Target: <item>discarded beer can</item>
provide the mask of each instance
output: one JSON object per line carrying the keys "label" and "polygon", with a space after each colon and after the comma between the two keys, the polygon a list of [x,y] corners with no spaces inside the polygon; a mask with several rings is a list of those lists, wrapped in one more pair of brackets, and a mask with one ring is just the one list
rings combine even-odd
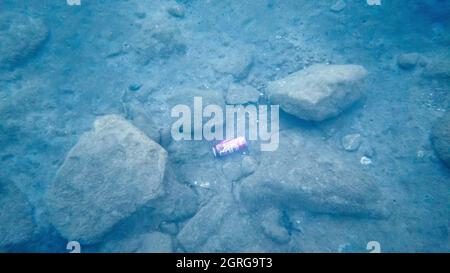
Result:
{"label": "discarded beer can", "polygon": [[245,149],[248,145],[246,140],[245,137],[240,137],[233,139],[225,140],[219,143],[213,147],[213,152],[215,157],[220,157],[228,155]]}

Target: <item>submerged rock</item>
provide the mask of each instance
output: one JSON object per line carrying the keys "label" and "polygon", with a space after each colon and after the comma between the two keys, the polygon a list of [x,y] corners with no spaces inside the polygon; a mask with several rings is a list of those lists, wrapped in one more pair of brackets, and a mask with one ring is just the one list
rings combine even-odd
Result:
{"label": "submerged rock", "polygon": [[185,15],[185,10],[183,6],[179,5],[175,5],[170,7],[169,8],[168,6],[167,11],[171,16],[179,18],[183,18]]}
{"label": "submerged rock", "polygon": [[143,30],[141,35],[137,36],[135,41],[132,46],[136,55],[138,64],[147,65],[151,62],[159,59],[166,60],[174,56],[181,56],[185,54],[187,50],[187,47],[181,34],[181,32],[177,27],[162,23],[152,27],[149,27]]}
{"label": "submerged rock", "polygon": [[439,158],[450,168],[450,113],[447,113],[445,116],[437,121],[432,131],[431,138],[432,143],[435,151]]}
{"label": "submerged rock", "polygon": [[23,14],[6,12],[0,15],[0,39],[1,43],[0,50],[0,68],[12,68],[24,61],[29,57],[33,56],[45,41],[47,39],[49,31],[42,20],[28,16]]}
{"label": "submerged rock", "polygon": [[360,164],[365,166],[373,164],[372,160],[368,157],[366,156],[362,156],[360,159]]}
{"label": "submerged rock", "polygon": [[142,234],[133,236],[123,239],[116,241],[112,241],[108,242],[101,248],[101,252],[112,253],[171,253],[173,248],[171,238],[169,235],[163,233],[157,232],[152,232],[150,233]]}
{"label": "submerged rock", "polygon": [[240,104],[257,103],[259,99],[260,93],[254,88],[250,86],[233,85],[229,87],[226,97],[226,103],[231,105],[236,104]]}
{"label": "submerged rock", "polygon": [[244,177],[252,174],[256,169],[258,164],[254,158],[246,155],[239,160],[231,159],[225,161],[222,166],[222,170],[223,176],[229,180],[234,182],[238,181]]}
{"label": "submerged rock", "polygon": [[114,115],[99,117],[95,122],[92,130],[82,135],[76,145],[72,148],[48,189],[45,200],[47,205],[50,220],[63,237],[68,239],[79,240],[85,243],[93,243],[98,241],[101,236],[120,220],[130,215],[143,205],[159,196],[164,175],[167,155],[165,150],[120,116]]}
{"label": "submerged rock", "polygon": [[252,49],[245,46],[236,46],[234,47],[227,47],[223,57],[215,58],[211,60],[212,64],[216,71],[221,73],[233,75],[235,82],[239,82],[247,78],[252,69],[254,65],[254,58]]}
{"label": "submerged rock", "polygon": [[133,14],[137,17],[135,18],[142,19],[146,18],[146,15],[148,15],[144,12],[136,12]]}
{"label": "submerged rock", "polygon": [[199,247],[196,251],[205,252],[246,252],[255,253],[260,252],[281,251],[273,247],[281,245],[272,242],[272,239],[266,237],[262,232],[258,232],[258,228],[255,224],[255,220],[247,214],[239,212],[239,207],[236,205],[231,206],[223,220],[216,228],[215,234],[209,237],[206,243]]}
{"label": "submerged rock", "polygon": [[383,215],[380,203],[382,195],[375,180],[358,167],[357,162],[353,162],[343,154],[330,148],[326,144],[314,137],[308,137],[295,130],[281,131],[279,149],[275,152],[262,154],[260,164],[255,173],[243,180],[239,192],[239,199],[251,210],[258,210],[267,207],[275,207],[291,209],[300,209],[320,213],[355,216],[372,216],[377,217]]}
{"label": "submerged rock", "polygon": [[139,91],[139,90],[142,86],[143,85],[138,83],[134,83],[129,85],[129,90],[132,91]]}
{"label": "submerged rock", "polygon": [[171,222],[166,222],[164,221],[160,224],[159,229],[164,233],[166,233],[171,235],[175,235],[179,232],[177,223]]}
{"label": "submerged rock", "polygon": [[330,8],[331,11],[335,12],[339,12],[345,9],[346,8],[346,4],[344,0],[337,0]]}
{"label": "submerged rock", "polygon": [[158,126],[154,116],[150,113],[148,113],[148,108],[147,110],[145,105],[136,100],[133,100],[126,105],[127,115],[127,119],[135,126],[140,130],[145,133],[148,137],[156,142],[161,143],[162,131],[160,127]]}
{"label": "submerged rock", "polygon": [[290,236],[286,228],[282,226],[281,221],[282,223],[282,215],[280,211],[274,208],[270,208],[262,214],[261,225],[263,229],[264,234],[274,241],[281,244],[289,242]]}
{"label": "submerged rock", "polygon": [[256,169],[258,164],[254,158],[250,156],[246,156],[242,159],[241,166],[242,176],[247,176],[255,172]]}
{"label": "submerged rock", "polygon": [[359,134],[351,134],[345,136],[341,139],[341,143],[344,149],[349,152],[358,150],[361,144],[361,135]]}
{"label": "submerged rock", "polygon": [[[184,250],[190,252],[259,252],[270,251],[271,248],[263,249],[271,239],[267,239],[261,232],[255,232],[258,227],[254,225],[253,220],[245,213],[241,213],[239,206],[229,192],[223,192],[209,200],[196,215],[187,222],[177,236],[178,241]],[[259,223],[261,219],[259,218],[255,220]]]}
{"label": "submerged rock", "polygon": [[425,76],[429,78],[435,79],[446,80],[450,80],[450,61],[437,61],[428,65],[424,73]]}
{"label": "submerged rock", "polygon": [[169,167],[165,175],[163,188],[161,196],[149,202],[148,206],[154,208],[154,214],[159,216],[165,221],[181,221],[193,216],[198,211],[198,197],[192,189],[186,185],[179,182],[176,178],[172,170]]}
{"label": "submerged rock", "polygon": [[206,243],[209,238],[217,233],[217,229],[220,227],[223,220],[226,216],[228,210],[232,203],[229,194],[223,194],[215,197],[206,204],[194,217],[189,220],[177,236],[177,238],[180,243],[188,252],[195,251],[200,246]]}
{"label": "submerged rock", "polygon": [[222,172],[224,176],[225,177],[229,180],[232,181],[236,181],[240,179],[243,175],[241,167],[241,162],[237,161],[226,161],[222,166]]}
{"label": "submerged rock", "polygon": [[397,63],[400,68],[407,70],[413,69],[417,64],[419,60],[420,55],[417,53],[407,53],[405,54],[400,54],[397,58]]}
{"label": "submerged rock", "polygon": [[[202,101],[202,107],[213,104],[221,106],[225,105],[223,94],[219,91],[211,89],[197,89],[182,87],[174,89],[163,90],[153,93],[150,100],[144,104],[136,104],[131,111],[134,119],[142,117],[142,121],[138,127],[146,131],[152,131],[161,132],[161,143],[170,150],[172,156],[181,159],[192,160],[193,156],[192,151],[198,154],[197,146],[206,146],[198,141],[194,141],[191,143],[188,141],[183,141],[178,143],[174,142],[174,147],[170,148],[169,146],[172,142],[171,128],[174,123],[179,118],[170,116],[173,108],[178,105],[187,105],[194,112],[194,101],[195,97],[200,97]],[[192,133],[195,133],[194,126],[192,126]],[[186,148],[196,146],[193,150]],[[206,147],[208,152],[211,151],[209,147]],[[152,125],[145,126],[145,122]],[[198,135],[203,132],[197,132]],[[189,154],[184,154],[185,151]],[[202,129],[201,125],[199,129]]]}
{"label": "submerged rock", "polygon": [[34,233],[35,225],[33,215],[33,209],[25,195],[14,185],[12,181],[0,179],[0,247],[6,247],[15,244],[28,241]]}
{"label": "submerged rock", "polygon": [[292,74],[282,79],[269,83],[267,90],[270,99],[272,103],[277,104],[286,112],[305,120],[320,121],[337,116],[342,112],[348,108],[355,102],[360,99],[363,94],[363,90],[360,85],[362,81],[366,76],[367,72],[365,68],[359,65],[336,65],[316,64]]}

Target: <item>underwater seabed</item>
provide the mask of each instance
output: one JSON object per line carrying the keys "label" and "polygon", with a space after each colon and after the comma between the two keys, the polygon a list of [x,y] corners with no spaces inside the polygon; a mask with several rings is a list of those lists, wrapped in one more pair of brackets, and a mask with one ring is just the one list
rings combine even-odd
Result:
{"label": "underwater seabed", "polygon": [[[22,1],[2,0],[0,6],[0,252],[408,252],[449,252],[450,178],[450,0],[381,0],[381,5],[371,5],[361,0],[266,0],[258,1],[146,0],[80,1],[80,5],[68,5],[67,0]],[[278,145],[275,151],[261,151],[260,140],[249,141],[245,151],[215,159],[209,140],[175,141],[170,128],[177,119],[170,115],[176,104],[193,109],[194,97],[201,97],[204,106],[213,105],[225,110],[226,105],[256,106],[280,105]]]}

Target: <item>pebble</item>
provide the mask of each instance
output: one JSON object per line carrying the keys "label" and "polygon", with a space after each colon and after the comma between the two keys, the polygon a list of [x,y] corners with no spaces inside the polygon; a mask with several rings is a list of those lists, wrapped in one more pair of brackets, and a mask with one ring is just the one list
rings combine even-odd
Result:
{"label": "pebble", "polygon": [[397,58],[397,65],[401,68],[405,70],[410,70],[416,67],[420,57],[418,53],[408,53],[404,54],[400,54]]}
{"label": "pebble", "polygon": [[131,84],[129,87],[129,90],[132,91],[138,91],[142,86],[142,84],[134,83],[135,84]]}
{"label": "pebble", "polygon": [[179,5],[178,5],[167,8],[167,11],[171,16],[179,18],[183,18],[185,15],[185,11],[183,7]]}
{"label": "pebble", "polygon": [[372,160],[369,158],[365,156],[363,156],[362,158],[361,156],[360,163],[363,165],[370,165],[372,164]]}
{"label": "pebble", "polygon": [[135,15],[138,19],[144,19],[146,17],[146,13],[144,12],[136,12]]}
{"label": "pebble", "polygon": [[336,12],[340,12],[346,8],[346,4],[345,1],[341,0],[337,0],[330,8],[331,11]]}
{"label": "pebble", "polygon": [[361,144],[361,135],[359,134],[350,134],[345,136],[341,139],[341,143],[343,147],[345,150],[350,152],[358,150]]}

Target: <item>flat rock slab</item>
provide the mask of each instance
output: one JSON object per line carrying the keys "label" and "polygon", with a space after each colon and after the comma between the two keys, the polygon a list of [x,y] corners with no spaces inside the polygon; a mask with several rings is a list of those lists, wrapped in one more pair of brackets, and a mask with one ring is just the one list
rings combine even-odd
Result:
{"label": "flat rock slab", "polygon": [[160,195],[166,165],[167,153],[164,149],[120,116],[114,115],[99,117],[95,122],[92,130],[82,135],[76,145],[72,148],[48,189],[46,200],[50,220],[56,228],[66,239],[79,240],[85,243],[95,243],[107,231],[120,220],[130,215],[140,207]]}
{"label": "flat rock slab", "polygon": [[334,150],[319,139],[302,135],[300,130],[281,131],[279,149],[275,152],[262,153],[259,167],[254,174],[242,180],[239,195],[240,200],[251,210],[256,210],[273,207],[284,209],[297,209],[319,213],[339,215],[377,217],[383,216],[382,205],[382,194],[376,181],[361,168],[357,160],[351,161],[341,152]]}
{"label": "flat rock slab", "polygon": [[267,91],[270,101],[274,104],[279,104],[284,111],[301,119],[315,121],[320,121],[337,116],[362,97],[363,91],[360,85],[367,74],[366,69],[359,65],[336,65],[316,64],[292,74],[282,79],[268,83]]}

